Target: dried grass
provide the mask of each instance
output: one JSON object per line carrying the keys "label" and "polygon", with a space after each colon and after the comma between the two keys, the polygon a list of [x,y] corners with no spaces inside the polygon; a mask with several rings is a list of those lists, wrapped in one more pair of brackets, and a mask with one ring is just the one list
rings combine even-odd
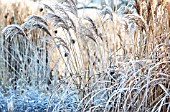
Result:
{"label": "dried grass", "polygon": [[[5,87],[13,85],[15,89],[25,88],[26,85],[34,86],[41,92],[48,94],[59,96],[60,100],[53,111],[58,111],[62,108],[66,111],[70,111],[63,102],[71,98],[75,99],[71,102],[77,106],[73,111],[103,111],[107,112],[122,111],[132,112],[149,111],[168,112],[170,109],[170,87],[169,83],[170,79],[170,46],[169,7],[169,3],[164,0],[153,0],[147,1],[135,0],[131,3],[133,7],[122,7],[115,12],[108,6],[101,11],[100,16],[96,19],[91,19],[94,17],[79,17],[75,2],[71,0],[61,4],[57,3],[49,4],[43,3],[44,7],[43,8],[42,16],[34,15],[28,17],[21,25],[10,25],[4,28],[2,32],[5,38],[1,38],[1,41],[6,44],[1,44],[2,51],[3,55],[1,57],[4,61],[6,69],[1,75],[2,81],[1,86],[7,91]],[[12,39],[14,36],[19,37],[25,37],[28,39],[20,38]],[[9,83],[4,82],[10,79]]]}

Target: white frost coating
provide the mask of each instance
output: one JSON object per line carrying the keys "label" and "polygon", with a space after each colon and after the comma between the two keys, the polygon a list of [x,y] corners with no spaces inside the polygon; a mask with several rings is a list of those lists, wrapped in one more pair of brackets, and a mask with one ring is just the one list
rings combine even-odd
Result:
{"label": "white frost coating", "polygon": [[13,112],[14,110],[14,103],[11,95],[10,99],[7,99],[7,104],[8,112]]}

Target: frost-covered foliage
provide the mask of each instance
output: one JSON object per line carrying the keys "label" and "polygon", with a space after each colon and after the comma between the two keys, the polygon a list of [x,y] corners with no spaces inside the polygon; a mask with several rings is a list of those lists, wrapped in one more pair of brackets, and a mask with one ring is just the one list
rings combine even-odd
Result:
{"label": "frost-covered foliage", "polygon": [[8,25],[3,29],[0,43],[2,64],[4,69],[0,74],[0,111],[31,111],[76,112],[96,111],[107,112],[134,112],[149,111],[168,112],[170,109],[170,54],[170,36],[169,17],[170,13],[167,7],[168,6],[165,0],[159,1],[132,0],[119,7],[115,10],[109,6],[105,6],[95,18],[87,16],[80,17],[78,8],[75,0],[66,0],[61,3],[53,2],[41,2],[40,15],[32,15],[27,17],[23,23]]}
{"label": "frost-covered foliage", "polygon": [[[33,88],[27,87],[29,88],[24,89],[21,91],[16,91],[11,88],[9,91],[9,95],[5,96],[1,93],[0,100],[0,111],[2,112],[6,111],[5,112],[9,111],[16,112],[26,112],[24,111],[31,112],[37,111],[40,112],[44,112],[61,111],[67,111],[76,110],[78,106],[75,102],[74,104],[75,98],[75,94],[71,95],[71,91],[67,91],[67,95],[61,96],[60,97],[55,95],[50,94],[46,94],[42,92],[39,92]],[[70,93],[70,97],[69,95]]]}

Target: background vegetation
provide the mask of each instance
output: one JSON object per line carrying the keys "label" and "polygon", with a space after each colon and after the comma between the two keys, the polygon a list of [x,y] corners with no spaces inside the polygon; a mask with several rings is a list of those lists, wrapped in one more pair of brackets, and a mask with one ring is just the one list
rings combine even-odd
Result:
{"label": "background vegetation", "polygon": [[147,111],[170,112],[170,21],[170,17],[169,2],[165,0],[132,0],[123,5],[113,8],[106,6],[101,10],[96,10],[96,14],[91,14],[85,9],[77,10],[77,2],[73,0],[69,0],[61,3],[55,2],[42,2],[38,4],[26,1],[19,3],[5,4],[1,1],[0,12],[1,22],[0,51],[0,95],[1,101],[0,106],[0,110],[11,111],[81,111],[104,111],[117,112],[121,111],[126,112],[140,112]]}

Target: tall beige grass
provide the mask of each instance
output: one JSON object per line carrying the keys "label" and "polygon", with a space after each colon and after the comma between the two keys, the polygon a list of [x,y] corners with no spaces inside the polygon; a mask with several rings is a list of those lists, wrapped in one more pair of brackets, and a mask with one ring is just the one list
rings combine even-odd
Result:
{"label": "tall beige grass", "polygon": [[[74,103],[78,105],[77,111],[94,111],[117,112],[121,111],[138,112],[149,111],[153,112],[157,111],[162,112],[168,112],[170,109],[170,54],[170,47],[169,4],[166,0],[152,0],[148,1],[144,0],[135,0],[128,3],[133,5],[134,9],[126,6],[122,7],[118,10],[114,11],[110,7],[106,6],[100,13],[97,18],[87,17],[79,17],[75,1],[71,0],[60,4],[55,2],[51,4],[42,3],[42,7],[38,15],[29,16],[25,21],[17,25],[9,25],[2,30],[1,42],[2,54],[1,59],[3,59],[6,70],[1,73],[2,82],[1,85],[7,92],[7,87],[12,85],[17,90],[24,88],[28,85],[33,86],[41,92],[59,96],[76,94],[77,96]],[[65,106],[62,102],[66,100],[61,96],[60,103],[62,109]],[[56,112],[61,108],[56,106]],[[8,84],[6,80],[10,80]],[[13,16],[18,18],[18,15]]]}

